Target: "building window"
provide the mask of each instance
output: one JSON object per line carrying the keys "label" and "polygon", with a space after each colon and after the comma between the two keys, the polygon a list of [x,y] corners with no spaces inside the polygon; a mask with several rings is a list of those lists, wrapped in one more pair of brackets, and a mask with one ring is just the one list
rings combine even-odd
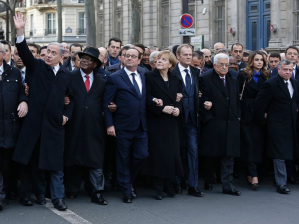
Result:
{"label": "building window", "polygon": [[103,26],[104,17],[103,13],[102,13],[98,15],[98,31],[99,43],[101,47],[102,47],[106,46],[104,44],[104,24]]}
{"label": "building window", "polygon": [[293,40],[294,44],[293,42],[294,45],[299,45],[299,0],[296,0],[295,2],[295,6],[294,10],[295,8],[294,15],[295,16],[294,23],[295,28],[294,31],[294,42]]}
{"label": "building window", "polygon": [[54,34],[56,34],[56,13],[49,13],[47,14],[46,15],[47,20],[46,22],[46,26],[45,35]]}
{"label": "building window", "polygon": [[225,6],[223,3],[222,5],[218,5],[216,9],[216,18],[215,23],[216,21],[216,38],[215,42],[220,42],[224,43],[225,41]]}
{"label": "building window", "polygon": [[168,47],[169,45],[169,31],[170,33],[169,26],[169,1],[167,0],[162,0],[161,3],[161,14],[161,30],[162,36],[161,43],[162,47]]}
{"label": "building window", "polygon": [[122,11],[121,6],[121,0],[115,0],[115,11],[114,28],[114,36],[120,38],[121,40],[121,9]]}
{"label": "building window", "polygon": [[104,5],[103,0],[98,0],[98,6],[100,11],[103,10],[104,10]]}
{"label": "building window", "polygon": [[79,23],[77,31],[77,34],[80,35],[86,34],[86,23],[85,12],[79,12],[78,16],[79,18]]}
{"label": "building window", "polygon": [[188,9],[188,14],[190,14],[193,18],[193,26],[191,27],[196,27],[196,15],[195,6],[196,8],[195,3],[195,1],[193,0],[189,0]]}

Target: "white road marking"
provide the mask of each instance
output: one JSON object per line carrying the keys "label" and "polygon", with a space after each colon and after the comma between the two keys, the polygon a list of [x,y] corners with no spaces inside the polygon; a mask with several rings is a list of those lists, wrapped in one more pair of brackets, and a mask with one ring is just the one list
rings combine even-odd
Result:
{"label": "white road marking", "polygon": [[81,223],[88,224],[93,224],[90,222],[68,209],[65,211],[59,211],[56,209],[54,207],[50,200],[47,200],[47,202],[44,206],[49,209],[53,212],[69,222],[73,224],[83,224]]}

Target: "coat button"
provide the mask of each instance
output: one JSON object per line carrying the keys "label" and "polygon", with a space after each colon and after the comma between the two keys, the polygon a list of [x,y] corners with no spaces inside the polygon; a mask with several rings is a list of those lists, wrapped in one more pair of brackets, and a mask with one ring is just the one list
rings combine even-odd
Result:
{"label": "coat button", "polygon": [[87,105],[85,108],[88,109]]}
{"label": "coat button", "polygon": [[228,96],[227,99],[228,100],[229,100]]}

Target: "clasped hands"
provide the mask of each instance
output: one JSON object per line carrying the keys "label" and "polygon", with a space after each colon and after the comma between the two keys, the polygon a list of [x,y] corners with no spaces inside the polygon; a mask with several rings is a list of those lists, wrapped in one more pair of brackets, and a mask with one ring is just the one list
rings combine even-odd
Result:
{"label": "clasped hands", "polygon": [[165,106],[162,111],[165,113],[170,114],[171,114],[176,117],[179,116],[180,112],[178,108],[173,106]]}

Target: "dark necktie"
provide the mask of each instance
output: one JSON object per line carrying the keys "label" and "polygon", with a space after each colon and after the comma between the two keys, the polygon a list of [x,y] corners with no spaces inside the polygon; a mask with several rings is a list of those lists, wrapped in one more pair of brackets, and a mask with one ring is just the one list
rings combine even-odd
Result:
{"label": "dark necktie", "polygon": [[291,99],[292,97],[289,87],[289,83],[287,82],[285,82],[287,88],[289,92]]}
{"label": "dark necktie", "polygon": [[25,85],[25,81],[24,72],[23,70],[20,70],[22,81],[23,85]]}
{"label": "dark necktie", "polygon": [[188,69],[183,70],[186,72],[185,83],[187,93],[190,93],[191,85],[191,79]]}
{"label": "dark necktie", "polygon": [[85,85],[87,92],[89,92],[90,86],[90,84],[89,75],[85,75],[86,81],[85,80]]}
{"label": "dark necktie", "polygon": [[224,87],[226,87],[226,85],[225,78],[221,77],[221,79],[223,82]]}
{"label": "dark necktie", "polygon": [[132,75],[133,81],[133,85],[138,95],[141,96],[140,90],[135,78],[135,75],[137,74],[134,73],[129,74]]}

